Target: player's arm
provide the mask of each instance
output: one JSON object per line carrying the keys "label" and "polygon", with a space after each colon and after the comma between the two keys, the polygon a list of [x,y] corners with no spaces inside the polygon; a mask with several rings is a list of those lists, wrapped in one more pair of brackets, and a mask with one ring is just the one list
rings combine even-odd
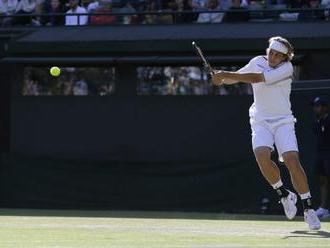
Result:
{"label": "player's arm", "polygon": [[237,77],[231,77],[231,75],[227,76],[228,77],[223,77],[224,75],[223,73],[239,74],[250,73],[254,71],[254,67],[255,62],[258,57],[254,57],[256,58],[251,59],[248,64],[241,68],[237,71],[236,72],[220,71],[216,71],[216,73],[214,74],[221,74],[216,76],[214,76],[215,80],[212,80],[214,84],[218,85],[223,84],[228,84],[226,85],[233,84],[240,82],[244,82],[245,81],[238,80]]}
{"label": "player's arm", "polygon": [[[238,83],[240,81],[229,79],[222,79],[221,85],[222,84],[228,84],[226,85]],[[220,71],[214,71],[214,74],[217,74],[223,72],[219,70]],[[212,80],[213,84],[218,85],[220,85],[215,83],[214,82],[213,77]]]}
{"label": "player's arm", "polygon": [[263,73],[243,73],[231,72],[223,71],[219,71],[212,76],[212,80],[213,84],[217,85],[226,84],[232,84],[237,82],[250,83],[256,83],[265,82],[265,79]]}

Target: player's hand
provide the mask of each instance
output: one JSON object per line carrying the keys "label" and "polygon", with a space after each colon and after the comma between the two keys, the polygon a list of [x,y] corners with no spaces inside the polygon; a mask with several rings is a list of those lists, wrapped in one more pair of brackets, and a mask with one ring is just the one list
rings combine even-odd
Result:
{"label": "player's hand", "polygon": [[215,85],[219,86],[223,84],[224,82],[223,72],[221,71],[214,71],[214,74],[212,76],[212,83]]}

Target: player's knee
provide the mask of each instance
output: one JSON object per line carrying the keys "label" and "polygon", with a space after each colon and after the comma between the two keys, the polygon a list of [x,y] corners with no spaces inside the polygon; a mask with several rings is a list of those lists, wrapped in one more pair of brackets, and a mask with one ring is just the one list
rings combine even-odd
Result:
{"label": "player's knee", "polygon": [[298,153],[293,151],[291,152],[287,152],[282,155],[285,164],[289,170],[292,169],[296,169],[300,167],[300,163]]}
{"label": "player's knee", "polygon": [[267,164],[271,162],[271,152],[270,148],[266,147],[259,147],[254,150],[255,157],[259,165],[260,164]]}

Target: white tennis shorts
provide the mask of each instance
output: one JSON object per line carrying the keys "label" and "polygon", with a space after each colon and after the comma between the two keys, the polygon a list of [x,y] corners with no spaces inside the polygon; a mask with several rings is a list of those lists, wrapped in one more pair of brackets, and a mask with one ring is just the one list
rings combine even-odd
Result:
{"label": "white tennis shorts", "polygon": [[283,163],[282,154],[289,151],[298,151],[298,146],[295,131],[294,123],[286,123],[276,126],[268,124],[265,120],[261,122],[255,123],[251,125],[252,133],[252,144],[253,150],[259,147],[265,146],[270,148],[274,151],[274,143],[277,149],[280,161]]}

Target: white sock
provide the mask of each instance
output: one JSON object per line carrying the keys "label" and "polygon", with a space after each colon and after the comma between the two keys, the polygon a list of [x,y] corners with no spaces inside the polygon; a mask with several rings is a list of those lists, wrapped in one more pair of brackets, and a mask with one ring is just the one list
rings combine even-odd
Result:
{"label": "white sock", "polygon": [[312,197],[311,196],[310,190],[309,192],[302,194],[300,194],[300,196],[301,200],[307,199]]}
{"label": "white sock", "polygon": [[274,184],[270,185],[275,189],[277,189],[281,187],[282,185],[283,187],[283,184],[281,180],[281,178],[279,181]]}

